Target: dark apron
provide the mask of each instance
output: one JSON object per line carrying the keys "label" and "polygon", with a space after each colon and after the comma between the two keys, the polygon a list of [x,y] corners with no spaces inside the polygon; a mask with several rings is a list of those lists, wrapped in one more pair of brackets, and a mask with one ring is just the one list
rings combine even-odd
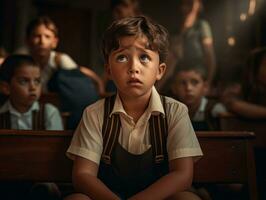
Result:
{"label": "dark apron", "polygon": [[138,155],[134,155],[127,151],[118,143],[114,149],[112,157],[111,165],[106,164],[101,161],[98,176],[107,187],[117,194],[122,198],[126,198],[130,197],[146,188],[168,172],[168,161],[160,164],[154,164],[153,156],[151,148],[142,154]]}

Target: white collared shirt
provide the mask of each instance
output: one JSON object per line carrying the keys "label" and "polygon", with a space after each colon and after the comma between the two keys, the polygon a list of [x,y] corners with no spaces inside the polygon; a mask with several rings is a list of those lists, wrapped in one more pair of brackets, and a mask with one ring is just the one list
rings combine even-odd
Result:
{"label": "white collared shirt", "polygon": [[[201,156],[202,152],[197,139],[189,118],[187,107],[183,104],[171,98],[166,97],[166,108],[168,127],[167,148],[169,160],[182,157],[192,157]],[[86,108],[83,114],[83,116],[75,132],[70,146],[67,151],[67,156],[74,160],[75,155],[91,160],[99,165],[103,147],[102,130],[104,107],[104,100],[102,99],[91,105]],[[118,94],[117,95],[112,113],[119,113],[121,124],[120,133],[118,141],[127,151],[133,154],[142,154],[151,147],[149,131],[149,119],[151,114],[159,114],[164,112],[160,97],[155,88],[153,87],[149,104],[146,110],[136,123],[134,122],[132,117],[127,114],[124,109],[121,101]]]}
{"label": "white collared shirt", "polygon": [[[201,100],[201,101],[200,105],[198,109],[194,115],[192,119],[192,121],[204,121],[205,119],[205,111],[208,101],[209,100],[205,97],[204,96]],[[224,105],[220,103],[216,103],[213,107],[211,111],[212,118],[213,117],[217,117],[219,113],[227,112],[226,111],[226,109]]]}
{"label": "white collared shirt", "polygon": [[[3,113],[8,111],[10,112],[11,122],[11,129],[24,130],[32,130],[32,111],[36,111],[40,110],[38,101],[35,101],[27,112],[23,113],[18,112],[12,105],[9,100],[5,102],[5,103],[0,109],[0,113]],[[63,130],[63,126],[61,116],[57,108],[50,104],[45,104],[44,113],[45,130]]]}

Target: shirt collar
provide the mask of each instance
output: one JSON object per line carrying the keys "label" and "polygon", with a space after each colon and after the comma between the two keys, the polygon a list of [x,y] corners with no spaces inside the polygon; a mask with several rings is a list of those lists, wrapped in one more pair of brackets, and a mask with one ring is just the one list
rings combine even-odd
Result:
{"label": "shirt collar", "polygon": [[39,109],[39,105],[38,101],[35,101],[27,112],[23,113],[18,112],[12,105],[10,101],[8,99],[5,104],[2,107],[0,111],[0,113],[6,112],[8,111],[12,114],[19,117],[23,115],[26,116],[31,114],[31,112],[36,110],[37,112]]}
{"label": "shirt collar", "polygon": [[[160,96],[154,86],[153,86],[149,103],[147,110],[152,114],[155,115],[159,115],[161,112],[164,116],[165,114],[164,109],[162,104]],[[122,102],[118,94],[117,93],[114,105],[113,110],[110,115],[114,114],[115,113],[125,113],[123,114],[127,115],[125,110],[124,110]]]}
{"label": "shirt collar", "polygon": [[205,108],[207,104],[207,98],[205,97],[204,96],[201,100],[200,106],[198,110],[198,112],[205,112]]}

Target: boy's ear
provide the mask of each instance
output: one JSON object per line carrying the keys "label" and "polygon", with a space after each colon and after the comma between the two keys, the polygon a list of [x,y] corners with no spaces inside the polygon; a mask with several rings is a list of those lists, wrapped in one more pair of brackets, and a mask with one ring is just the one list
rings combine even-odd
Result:
{"label": "boy's ear", "polygon": [[210,85],[208,81],[204,81],[204,96],[205,96],[209,93],[210,87]]}
{"label": "boy's ear", "polygon": [[9,96],[10,92],[10,87],[8,83],[4,81],[1,81],[0,84],[0,93],[3,93],[4,95]]}
{"label": "boy's ear", "polygon": [[54,50],[57,46],[59,41],[59,38],[55,36],[53,40],[52,47]]}
{"label": "boy's ear", "polygon": [[166,70],[166,64],[165,63],[161,63],[159,66],[158,70],[158,74],[157,75],[156,80],[160,80],[163,76]]}
{"label": "boy's ear", "polygon": [[110,79],[111,77],[111,73],[110,68],[108,63],[106,63],[105,65],[104,63],[105,71],[106,73],[108,78]]}

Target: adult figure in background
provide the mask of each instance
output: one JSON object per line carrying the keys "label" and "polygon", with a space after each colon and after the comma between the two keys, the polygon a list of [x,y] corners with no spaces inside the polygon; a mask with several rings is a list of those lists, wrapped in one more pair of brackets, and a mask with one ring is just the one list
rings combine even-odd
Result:
{"label": "adult figure in background", "polygon": [[200,14],[202,10],[203,5],[201,0],[180,0],[178,6],[178,13],[180,13],[180,17],[177,22],[177,28],[174,34],[172,34],[170,44],[170,52],[168,58],[167,64],[168,68],[164,79],[158,83],[158,89],[163,90],[163,88],[167,88],[170,79],[178,63],[191,61],[198,62],[199,66],[206,66],[207,70],[207,80],[210,84],[214,77],[216,67],[215,60],[215,55],[213,45],[213,41],[211,29],[208,22],[205,20],[200,18]]}

